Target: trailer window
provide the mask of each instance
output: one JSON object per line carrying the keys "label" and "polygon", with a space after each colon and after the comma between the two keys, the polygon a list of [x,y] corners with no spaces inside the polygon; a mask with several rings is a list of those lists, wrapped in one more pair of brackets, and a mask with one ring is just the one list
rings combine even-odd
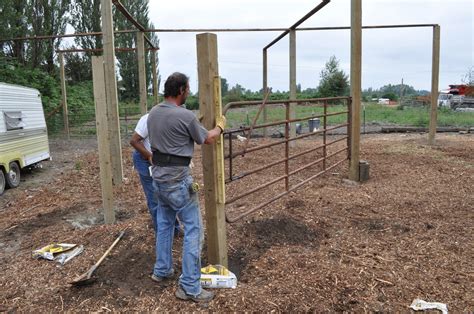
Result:
{"label": "trailer window", "polygon": [[4,115],[6,127],[7,131],[21,129],[23,129],[25,125],[23,121],[23,116],[21,111],[4,111],[3,113]]}

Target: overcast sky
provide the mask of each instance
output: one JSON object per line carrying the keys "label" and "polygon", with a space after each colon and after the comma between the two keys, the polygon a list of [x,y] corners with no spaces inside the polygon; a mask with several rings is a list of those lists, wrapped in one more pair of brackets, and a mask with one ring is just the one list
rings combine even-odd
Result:
{"label": "overcast sky", "polygon": [[[362,0],[362,22],[363,26],[402,24],[439,24],[441,28],[440,89],[446,89],[448,84],[460,83],[463,77],[474,64],[474,0]],[[202,0],[198,1],[150,1],[150,18],[157,29],[200,28],[286,28],[292,25],[321,2],[320,1],[296,0]],[[401,80],[417,89],[431,89],[432,27],[400,29],[373,29],[363,30],[362,41],[362,88],[378,88],[387,84],[400,84]],[[262,88],[262,49],[282,32],[240,32],[236,33],[217,33],[219,68],[220,75],[228,80],[230,87],[238,83],[247,89],[258,90]],[[340,62],[340,68],[350,74],[350,30],[331,30],[327,31],[297,31],[297,81],[303,89],[318,87],[321,69],[333,54]],[[191,91],[197,92],[196,33],[157,33],[160,40],[159,65],[163,82],[173,71],[181,71],[191,77]],[[275,90],[289,90],[289,37],[287,36],[268,50],[268,85]],[[333,0],[299,27],[350,26],[350,0]]]}

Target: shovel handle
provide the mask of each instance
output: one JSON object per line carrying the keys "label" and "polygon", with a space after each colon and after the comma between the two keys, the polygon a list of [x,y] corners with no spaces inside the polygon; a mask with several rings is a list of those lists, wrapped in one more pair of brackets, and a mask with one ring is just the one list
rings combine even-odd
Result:
{"label": "shovel handle", "polygon": [[94,270],[98,267],[111,251],[120,240],[123,236],[125,232],[126,231],[121,231],[119,235],[116,239],[112,244],[102,256],[96,263],[93,267]]}

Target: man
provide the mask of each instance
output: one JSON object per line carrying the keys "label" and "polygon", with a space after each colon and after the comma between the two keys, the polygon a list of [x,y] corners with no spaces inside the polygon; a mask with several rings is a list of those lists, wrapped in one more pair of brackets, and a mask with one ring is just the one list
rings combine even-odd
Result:
{"label": "man", "polygon": [[[154,229],[156,233],[156,209],[157,203],[155,199],[153,183],[149,168],[151,165],[152,156],[149,138],[148,137],[148,131],[147,124],[148,114],[146,114],[140,118],[130,141],[130,143],[135,149],[132,154],[133,165],[139,175],[140,181],[146,197],[147,205],[152,221]],[[179,223],[176,219],[175,228],[175,234],[179,234]]]}
{"label": "man", "polygon": [[184,300],[192,300],[196,302],[213,300],[214,293],[202,289],[200,284],[201,270],[201,253],[203,238],[203,228],[197,192],[190,173],[189,164],[193,155],[194,143],[201,144],[212,144],[219,137],[225,126],[225,117],[216,120],[217,127],[209,131],[204,128],[192,112],[182,107],[189,93],[189,78],[181,73],[173,73],[166,81],[164,87],[164,102],[154,107],[150,112],[148,120],[148,127],[153,158],[153,179],[158,202],[157,215],[156,261],[154,267],[152,279],[161,282],[172,279],[174,274],[172,259],[173,223],[178,216],[184,228],[184,235],[182,259],[182,274],[179,279],[179,286],[175,294],[177,298]]}

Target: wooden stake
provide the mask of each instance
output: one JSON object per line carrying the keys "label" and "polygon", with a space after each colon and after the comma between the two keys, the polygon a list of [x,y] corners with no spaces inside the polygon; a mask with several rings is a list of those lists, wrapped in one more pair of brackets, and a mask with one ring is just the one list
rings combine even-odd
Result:
{"label": "wooden stake", "polygon": [[[228,263],[226,233],[225,210],[224,198],[225,192],[219,182],[224,182],[223,155],[223,138],[221,136],[217,144],[211,145],[203,145],[202,150],[202,159],[204,183],[205,203],[207,234],[208,261],[212,264],[220,264],[227,267]],[[209,33],[205,33],[196,35],[197,41],[197,48],[200,114],[204,117],[202,123],[207,129],[211,129],[215,127],[215,121],[216,117],[221,115],[221,111],[220,88],[216,87],[216,77],[219,85],[220,81],[218,74],[217,49],[217,35]]]}
{"label": "wooden stake", "polygon": [[435,137],[437,125],[438,96],[439,82],[439,73],[440,51],[440,26],[436,24],[433,28],[433,35],[432,58],[432,71],[431,94],[431,107],[429,129],[429,145],[435,145]]}
{"label": "wooden stake", "polygon": [[362,36],[362,11],[361,0],[351,0],[351,68],[350,81],[352,102],[351,121],[350,160],[349,179],[353,181],[359,181],[360,142],[360,127],[361,123],[360,119],[361,97],[361,70]]}
{"label": "wooden stake", "polygon": [[112,15],[112,2],[109,0],[101,0],[102,27],[103,39],[104,71],[108,124],[109,137],[110,141],[110,151],[112,166],[112,177],[114,185],[121,185],[123,179],[122,158],[118,105],[117,87],[115,67],[115,55],[114,36]]}
{"label": "wooden stake", "polygon": [[113,207],[114,200],[113,197],[112,168],[110,142],[110,135],[107,115],[107,111],[104,70],[104,58],[101,56],[92,56],[93,83],[94,99],[96,115],[96,120],[98,144],[100,171],[100,176],[103,208],[104,214],[104,219],[106,224],[113,224],[115,221],[115,215]]}
{"label": "wooden stake", "polygon": [[147,110],[147,89],[146,78],[145,57],[144,36],[144,32],[137,32],[137,48],[138,70],[139,85],[140,107],[140,111],[142,115],[146,114]]}
{"label": "wooden stake", "polygon": [[61,86],[62,103],[63,113],[63,117],[64,131],[66,135],[68,140],[70,139],[69,122],[68,115],[67,94],[66,84],[65,73],[64,62],[63,53],[59,53],[60,72]]}
{"label": "wooden stake", "polygon": [[156,105],[159,101],[158,96],[158,78],[156,56],[156,50],[153,50],[152,53],[152,64],[153,84],[153,98],[154,102],[152,106]]}

